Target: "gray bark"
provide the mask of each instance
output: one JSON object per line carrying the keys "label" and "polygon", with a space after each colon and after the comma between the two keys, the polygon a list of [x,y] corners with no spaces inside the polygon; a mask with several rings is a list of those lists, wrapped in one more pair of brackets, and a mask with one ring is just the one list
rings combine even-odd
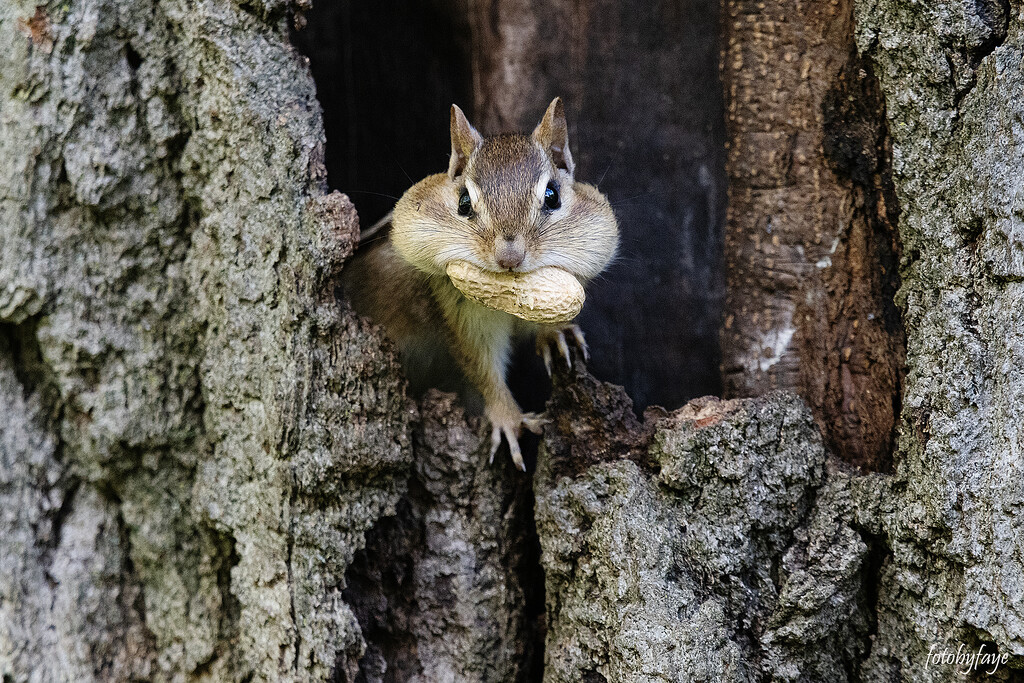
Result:
{"label": "gray bark", "polygon": [[538,526],[547,586],[548,626],[545,681],[752,681],[857,680],[858,665],[868,650],[872,611],[866,588],[873,579],[871,520],[877,507],[878,476],[850,478],[838,461],[829,461],[810,412],[798,397],[778,391],[761,399],[732,400],[698,399],[670,415],[650,410],[644,422],[623,430],[633,414],[621,389],[579,375],[570,387],[556,391],[555,401],[591,407],[560,421],[562,429],[548,435],[535,481]]}
{"label": "gray bark", "polygon": [[898,298],[908,327],[908,374],[890,510],[882,519],[892,557],[883,568],[878,611],[878,636],[868,664],[868,680],[889,680],[900,671],[908,680],[943,681],[952,679],[949,669],[923,666],[932,645],[956,651],[961,642],[975,649],[984,642],[1011,656],[1015,667],[1024,666],[1024,578],[1021,462],[1024,348],[1024,262],[1021,258],[1021,184],[1024,177],[1024,70],[1024,20],[1019,2],[934,2],[920,5],[882,0],[866,0],[857,4],[858,45],[875,63],[885,97],[893,142],[893,173],[901,208],[900,233],[903,245],[903,285]]}
{"label": "gray bark", "polygon": [[534,476],[517,475],[506,460],[488,466],[486,429],[446,395],[431,392],[418,406],[409,401],[390,345],[371,324],[354,316],[337,293],[337,274],[354,246],[359,221],[345,196],[326,193],[320,113],[306,64],[287,44],[285,3],[77,0],[59,5],[0,4],[0,493],[0,674],[5,681],[204,680],[559,681],[944,681],[968,676],[926,661],[930,649],[989,644],[1024,667],[1020,430],[1024,261],[1020,256],[1024,26],[1020,6],[989,2],[857,2],[858,46],[875,66],[893,140],[893,184],[900,202],[901,274],[908,365],[893,474],[861,474],[828,453],[812,411],[790,392],[736,400],[699,399],[672,413],[650,408],[641,420],[620,388],[593,380],[583,369],[559,373]]}
{"label": "gray bark", "polygon": [[4,322],[2,400],[5,416],[0,493],[5,516],[0,603],[0,671],[11,680],[169,679],[183,677],[324,680],[336,667],[353,672],[362,649],[358,625],[340,596],[344,571],[370,525],[394,506],[410,453],[407,406],[392,356],[364,324],[337,306],[330,284],[353,241],[358,222],[345,197],[324,195],[320,115],[308,71],[285,41],[280,6],[87,0],[38,8],[32,3],[5,3],[0,10],[0,120],[0,226],[0,317]]}
{"label": "gray bark", "polygon": [[468,419],[453,395],[430,391],[422,401],[414,438],[415,462],[397,516],[382,521],[350,570],[346,598],[350,599],[368,642],[368,656],[363,659],[360,680],[370,682],[393,681],[535,681],[540,673],[537,663],[540,642],[533,610],[541,608],[541,583],[530,523],[532,509],[528,477],[518,472],[507,457],[488,465],[489,437],[485,438],[479,418]]}

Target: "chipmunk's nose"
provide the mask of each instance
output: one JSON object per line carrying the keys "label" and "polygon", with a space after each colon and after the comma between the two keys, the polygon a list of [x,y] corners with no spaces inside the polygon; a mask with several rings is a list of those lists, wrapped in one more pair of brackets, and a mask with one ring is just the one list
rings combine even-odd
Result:
{"label": "chipmunk's nose", "polygon": [[510,270],[514,269],[522,263],[525,257],[525,241],[522,235],[511,237],[503,236],[499,235],[496,239],[495,250],[495,259],[499,267]]}

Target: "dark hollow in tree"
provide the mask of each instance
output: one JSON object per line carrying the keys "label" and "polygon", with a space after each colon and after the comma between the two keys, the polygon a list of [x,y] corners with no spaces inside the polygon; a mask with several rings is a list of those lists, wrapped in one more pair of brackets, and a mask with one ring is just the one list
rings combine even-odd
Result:
{"label": "dark hollow in tree", "polygon": [[[562,7],[526,0],[510,0],[473,5],[455,0],[409,3],[390,0],[373,4],[336,0],[316,2],[292,40],[308,57],[324,111],[329,185],[351,195],[365,226],[378,219],[413,182],[446,168],[449,143],[447,120],[449,103],[458,102],[484,134],[530,129],[554,95],[565,99],[570,127],[570,142],[580,180],[598,183],[614,204],[623,236],[619,259],[592,287],[581,320],[593,352],[592,371],[599,377],[623,385],[640,409],[653,403],[675,408],[694,396],[720,393],[718,337],[722,292],[721,231],[725,208],[724,135],[717,49],[718,3],[708,0],[635,4],[605,0]],[[537,383],[537,367],[518,365],[509,382],[527,394]],[[538,397],[526,395],[524,405],[535,405]]]}

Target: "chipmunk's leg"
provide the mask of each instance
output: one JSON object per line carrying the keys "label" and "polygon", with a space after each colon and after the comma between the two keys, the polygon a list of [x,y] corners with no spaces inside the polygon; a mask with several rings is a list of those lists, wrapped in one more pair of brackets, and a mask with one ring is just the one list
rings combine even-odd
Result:
{"label": "chipmunk's leg", "polygon": [[536,348],[537,352],[542,358],[549,375],[552,373],[552,346],[558,349],[559,355],[564,358],[567,366],[571,368],[571,355],[567,335],[571,336],[572,340],[583,356],[584,361],[589,361],[589,349],[581,328],[575,324],[565,325],[540,325],[537,333]]}
{"label": "chipmunk's leg", "polygon": [[523,427],[536,432],[546,423],[543,417],[523,413],[506,385],[505,376],[510,354],[515,323],[511,315],[488,309],[471,302],[457,301],[444,308],[446,322],[450,332],[452,352],[469,380],[482,394],[485,404],[484,414],[492,426],[490,458],[491,463],[503,439],[507,441],[512,459],[518,469],[526,471],[518,439]]}

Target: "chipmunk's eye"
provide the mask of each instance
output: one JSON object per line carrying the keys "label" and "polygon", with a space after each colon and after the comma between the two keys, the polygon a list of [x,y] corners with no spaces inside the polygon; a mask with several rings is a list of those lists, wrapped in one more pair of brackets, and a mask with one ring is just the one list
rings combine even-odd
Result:
{"label": "chipmunk's eye", "polygon": [[544,207],[549,210],[554,210],[560,208],[560,199],[557,186],[553,182],[547,184],[544,197]]}
{"label": "chipmunk's eye", "polygon": [[471,200],[467,189],[463,188],[459,197],[458,210],[459,215],[464,216],[469,216],[472,210]]}

